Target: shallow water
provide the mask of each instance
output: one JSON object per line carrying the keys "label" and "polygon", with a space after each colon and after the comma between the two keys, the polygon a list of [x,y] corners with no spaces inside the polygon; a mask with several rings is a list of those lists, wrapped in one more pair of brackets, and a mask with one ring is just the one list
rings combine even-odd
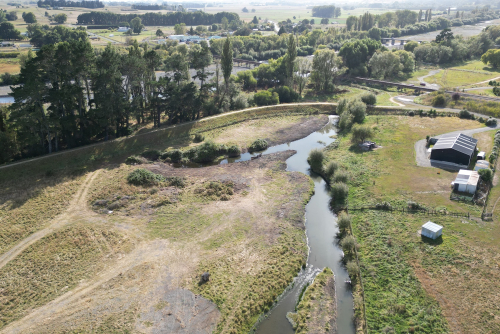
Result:
{"label": "shallow water", "polygon": [[[334,142],[336,132],[332,122],[335,118],[331,117],[328,125],[304,138],[292,142],[271,147],[260,153],[264,155],[289,150],[296,150],[296,154],[287,159],[287,170],[300,172],[310,176],[314,180],[315,191],[306,207],[306,234],[308,239],[309,253],[307,267],[299,272],[294,281],[293,287],[283,294],[275,307],[269,312],[264,320],[256,326],[255,334],[291,334],[295,332],[286,317],[287,312],[294,311],[297,300],[303,286],[308,283],[325,267],[331,268],[335,275],[335,280],[337,303],[337,332],[341,334],[350,334],[355,332],[353,322],[353,299],[350,286],[344,282],[349,279],[347,272],[341,261],[343,253],[336,240],[336,235],[338,231],[336,215],[331,211],[329,206],[330,196],[326,182],[318,175],[310,171],[307,159],[309,152],[315,148],[322,148]],[[258,153],[244,153],[240,157],[224,159],[213,164],[224,164],[249,160]],[[204,167],[200,164],[190,164],[176,167]]]}

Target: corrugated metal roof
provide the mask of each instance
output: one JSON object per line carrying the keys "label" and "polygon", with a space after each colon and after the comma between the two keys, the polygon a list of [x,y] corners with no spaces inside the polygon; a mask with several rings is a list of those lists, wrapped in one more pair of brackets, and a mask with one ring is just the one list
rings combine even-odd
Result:
{"label": "corrugated metal roof", "polygon": [[430,221],[429,221],[423,225],[422,228],[424,228],[435,233],[439,232],[443,227]]}
{"label": "corrugated metal roof", "polygon": [[460,170],[454,182],[453,183],[461,184],[465,184],[477,186],[479,179],[479,175],[477,171],[465,170]]}
{"label": "corrugated metal roof", "polygon": [[439,138],[435,145],[433,146],[433,150],[440,149],[452,149],[470,156],[473,154],[477,144],[477,139],[470,137],[460,133],[460,134],[454,136],[446,137]]}

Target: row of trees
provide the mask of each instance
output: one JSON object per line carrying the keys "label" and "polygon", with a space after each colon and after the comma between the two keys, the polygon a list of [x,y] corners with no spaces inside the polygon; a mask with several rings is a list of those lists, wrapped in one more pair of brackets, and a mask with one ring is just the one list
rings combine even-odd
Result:
{"label": "row of trees", "polygon": [[38,7],[72,7],[95,8],[104,8],[104,4],[98,0],[94,0],[88,1],[84,0],[80,1],[55,0],[54,0],[39,0],[37,3]]}
{"label": "row of trees", "polygon": [[314,6],[312,9],[312,16],[314,17],[329,18],[339,17],[341,14],[341,8],[333,5],[326,5],[322,6]]}
{"label": "row of trees", "polygon": [[209,25],[215,23],[221,23],[223,18],[225,18],[230,22],[234,20],[239,21],[239,15],[235,13],[225,12],[220,12],[215,14],[211,14],[204,12],[199,11],[195,12],[176,12],[164,14],[151,12],[143,14],[119,14],[108,12],[97,12],[83,13],[78,16],[77,21],[78,24],[87,25],[118,25],[122,22],[129,22],[136,17],[140,17],[143,25],[150,26],[172,26],[183,23],[187,25]]}

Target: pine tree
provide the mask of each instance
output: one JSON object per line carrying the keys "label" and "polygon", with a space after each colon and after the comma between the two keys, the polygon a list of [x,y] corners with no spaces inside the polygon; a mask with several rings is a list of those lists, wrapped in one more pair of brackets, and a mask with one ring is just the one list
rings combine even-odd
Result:
{"label": "pine tree", "polygon": [[421,22],[422,14],[422,10],[420,10],[418,16],[418,22]]}

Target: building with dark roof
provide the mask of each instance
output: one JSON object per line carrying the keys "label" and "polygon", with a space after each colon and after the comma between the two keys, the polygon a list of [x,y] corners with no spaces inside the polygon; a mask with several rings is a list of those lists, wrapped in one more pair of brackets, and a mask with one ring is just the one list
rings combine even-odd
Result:
{"label": "building with dark roof", "polygon": [[457,169],[467,169],[476,151],[477,141],[478,140],[463,134],[459,134],[457,135],[439,138],[433,147],[430,155],[431,165],[440,165],[444,168]]}

